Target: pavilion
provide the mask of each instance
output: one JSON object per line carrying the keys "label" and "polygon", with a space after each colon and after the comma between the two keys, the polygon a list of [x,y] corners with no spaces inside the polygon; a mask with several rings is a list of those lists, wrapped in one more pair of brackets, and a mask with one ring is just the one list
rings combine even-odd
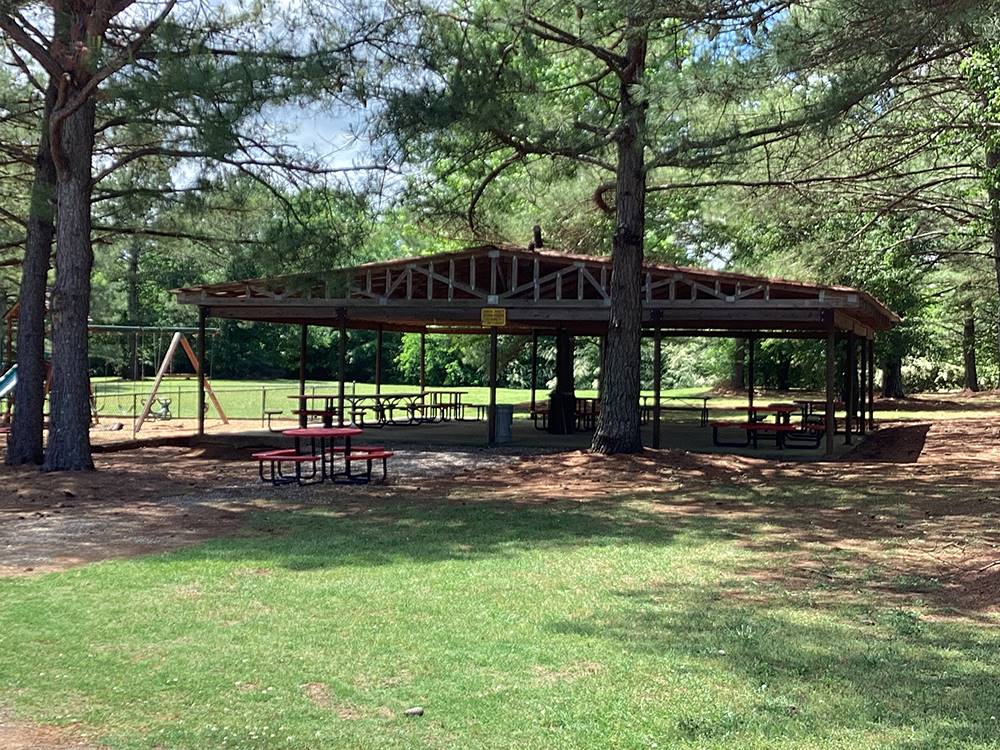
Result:
{"label": "pavilion", "polygon": [[[532,401],[537,374],[537,340],[540,335],[556,335],[558,372],[561,343],[568,335],[604,336],[608,328],[612,259],[544,250],[536,227],[535,240],[528,248],[487,244],[454,252],[365,264],[325,271],[205,285],[174,290],[179,302],[199,307],[199,359],[204,361],[204,331],[207,317],[300,325],[300,390],[305,393],[305,334],[310,324],[340,329],[340,414],[342,422],[347,331],[361,329],[377,331],[375,372],[376,390],[381,386],[382,331],[437,333],[490,334],[488,431],[491,446],[496,436],[497,340],[499,333],[532,336]],[[753,400],[753,343],[762,338],[806,338],[826,341],[827,454],[834,451],[835,349],[838,339],[847,342],[846,368],[858,376],[847,378],[846,440],[873,424],[874,371],[873,344],[876,333],[888,330],[901,319],[872,295],[852,288],[805,283],[647,262],[643,267],[642,332],[654,340],[654,371],[653,448],[660,445],[661,338],[665,336],[736,337],[748,340],[748,399]],[[199,435],[204,433],[204,371],[199,372]],[[425,386],[421,355],[421,390]]]}

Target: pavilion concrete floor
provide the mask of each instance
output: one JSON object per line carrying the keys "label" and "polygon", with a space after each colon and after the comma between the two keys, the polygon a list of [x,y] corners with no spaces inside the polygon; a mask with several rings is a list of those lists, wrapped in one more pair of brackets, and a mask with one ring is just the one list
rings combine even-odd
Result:
{"label": "pavilion concrete floor", "polygon": [[[469,449],[486,449],[487,427],[484,421],[449,421],[405,426],[365,427],[362,441],[395,448],[418,449],[442,448]],[[821,460],[825,458],[823,448],[779,450],[772,444],[762,443],[760,449],[713,446],[711,427],[702,427],[696,422],[665,421],[661,428],[661,448],[693,452],[718,453],[790,460]],[[530,419],[514,418],[511,441],[498,447],[499,452],[551,452],[589,449],[592,432],[578,432],[571,435],[553,435],[535,428]],[[197,440],[197,444],[211,444],[252,448],[283,445],[291,439],[262,428],[255,422],[243,421],[224,426],[208,425],[205,437]],[[855,436],[854,446],[845,446],[843,434],[838,434],[835,443],[837,456],[844,455],[862,441]],[[652,425],[643,426],[643,445],[651,445]],[[273,430],[296,427],[292,421],[274,423]],[[735,440],[739,437],[737,433],[731,432],[722,439]]]}

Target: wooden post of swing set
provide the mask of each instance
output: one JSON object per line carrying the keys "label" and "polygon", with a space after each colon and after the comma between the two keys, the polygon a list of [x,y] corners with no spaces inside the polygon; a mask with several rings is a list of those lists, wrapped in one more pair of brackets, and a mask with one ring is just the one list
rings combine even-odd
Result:
{"label": "wooden post of swing set", "polygon": [[[206,375],[202,372],[201,361],[182,332],[177,331],[173,335],[164,357],[157,372],[151,391],[144,404],[141,414],[135,428],[135,432],[138,432],[150,413],[159,388],[179,345],[182,348],[192,364],[199,379],[199,383],[204,383],[204,391],[210,399],[219,417],[224,424],[228,425],[229,421]],[[203,425],[203,414],[199,414],[199,426]],[[199,397],[199,404],[204,404],[203,399]],[[199,434],[203,433],[203,429]]]}

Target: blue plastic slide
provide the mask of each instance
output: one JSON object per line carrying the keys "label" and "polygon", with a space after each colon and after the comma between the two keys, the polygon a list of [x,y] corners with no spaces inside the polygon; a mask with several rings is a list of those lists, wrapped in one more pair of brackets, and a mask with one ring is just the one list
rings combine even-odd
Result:
{"label": "blue plastic slide", "polygon": [[7,397],[15,388],[17,381],[17,366],[15,363],[0,379],[0,399]]}

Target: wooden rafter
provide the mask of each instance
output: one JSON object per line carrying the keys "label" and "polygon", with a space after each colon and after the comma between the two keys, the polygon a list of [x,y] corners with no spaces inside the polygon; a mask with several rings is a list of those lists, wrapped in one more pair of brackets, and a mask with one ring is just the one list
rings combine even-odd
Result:
{"label": "wooden rafter", "polygon": [[[174,290],[180,302],[208,307],[212,316],[321,324],[335,307],[345,309],[352,325],[397,325],[414,329],[438,323],[476,325],[480,307],[497,306],[507,307],[511,327],[555,321],[568,326],[593,326],[607,320],[612,266],[610,259],[502,246],[484,246],[456,252],[377,263],[319,273],[257,279]],[[777,329],[806,331],[821,328],[821,313],[836,311],[838,329],[886,330],[900,319],[873,296],[854,289],[669,265],[647,263],[642,275],[644,318],[654,309],[671,325],[709,330]]]}

